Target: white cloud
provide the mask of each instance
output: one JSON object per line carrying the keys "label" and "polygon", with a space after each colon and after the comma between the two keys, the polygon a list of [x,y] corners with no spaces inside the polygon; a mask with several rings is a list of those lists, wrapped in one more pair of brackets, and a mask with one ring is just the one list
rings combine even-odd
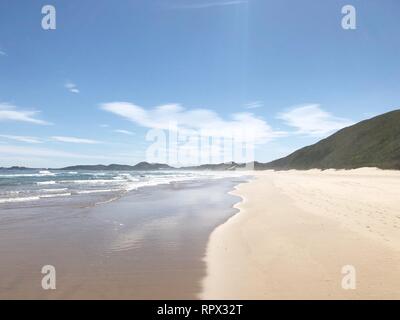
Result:
{"label": "white cloud", "polygon": [[66,89],[72,93],[76,93],[76,94],[80,92],[76,85],[77,84],[75,84],[71,82],[68,82],[64,85]]}
{"label": "white cloud", "polygon": [[81,154],[68,152],[51,149],[45,148],[15,146],[11,145],[3,146],[0,145],[0,153],[3,155],[24,156],[41,157],[48,158],[46,157],[57,158],[67,158],[88,159],[108,159],[108,157]]}
{"label": "white cloud", "polygon": [[53,136],[52,139],[59,142],[73,143],[80,144],[97,144],[101,143],[100,141],[88,139],[79,138],[75,137],[63,136]]}
{"label": "white cloud", "polygon": [[134,135],[134,133],[130,131],[121,129],[118,129],[114,130],[114,132],[128,135]]}
{"label": "white cloud", "polygon": [[0,135],[0,137],[4,138],[21,142],[37,144],[42,142],[41,140],[35,137],[27,136],[8,135]]}
{"label": "white cloud", "polygon": [[231,0],[229,1],[222,1],[198,2],[187,4],[187,3],[180,5],[175,6],[175,8],[182,9],[204,9],[214,7],[237,5],[246,3],[249,1],[241,0]]}
{"label": "white cloud", "polygon": [[0,56],[6,56],[7,55],[6,52],[5,52],[1,50],[0,51]]}
{"label": "white cloud", "polygon": [[274,131],[263,119],[256,117],[251,113],[235,113],[230,115],[228,120],[223,119],[214,111],[206,109],[196,109],[188,110],[177,104],[170,104],[159,106],[149,110],[143,108],[128,102],[114,102],[102,104],[100,107],[104,110],[115,114],[143,127],[155,129],[173,130],[175,126],[181,132],[191,133],[194,130],[202,135],[213,137],[231,137],[240,135],[243,142],[250,141],[257,144],[266,142],[276,137],[282,136],[285,133]]}
{"label": "white cloud", "polygon": [[101,124],[100,127],[104,128],[108,128],[110,126],[107,124]]}
{"label": "white cloud", "polygon": [[47,125],[51,124],[51,123],[35,118],[36,115],[41,112],[37,111],[20,110],[15,106],[10,104],[4,103],[0,103],[0,121],[15,121],[26,122],[43,125]]}
{"label": "white cloud", "polygon": [[353,124],[351,120],[334,116],[328,112],[324,111],[318,104],[310,104],[312,105],[307,105],[296,107],[286,112],[278,114],[277,118],[283,120],[286,125],[293,127],[297,129],[296,133],[301,134],[315,136],[324,136],[328,134]]}
{"label": "white cloud", "polygon": [[263,107],[263,105],[262,101],[254,101],[250,102],[246,104],[245,103],[245,108],[248,109],[254,109]]}

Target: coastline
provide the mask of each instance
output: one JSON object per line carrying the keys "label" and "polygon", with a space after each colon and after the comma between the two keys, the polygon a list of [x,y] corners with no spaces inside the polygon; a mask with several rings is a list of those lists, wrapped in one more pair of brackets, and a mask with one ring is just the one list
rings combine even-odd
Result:
{"label": "coastline", "polygon": [[[209,239],[205,261],[207,265],[207,275],[203,280],[200,298],[205,299],[400,299],[400,219],[398,215],[400,206],[396,200],[400,195],[399,173],[372,169],[347,170],[329,170],[322,172],[318,170],[277,172],[269,171],[255,173],[255,179],[237,186],[231,193],[243,199],[234,206],[240,211],[214,230]],[[345,290],[342,286],[344,266],[354,266],[356,273],[356,290]],[[369,197],[372,191],[375,197]]]}
{"label": "coastline", "polygon": [[[244,178],[229,178],[187,181],[144,187],[128,193],[116,201],[94,206],[84,206],[68,205],[64,201],[54,202],[52,206],[39,206],[37,202],[28,207],[3,208],[0,220],[0,298],[9,299],[15,298],[22,299],[194,299],[201,288],[201,279],[205,276],[206,266],[203,260],[209,236],[214,229],[236,212],[232,207],[238,200],[228,192]],[[40,283],[43,276],[40,269],[45,265],[53,265],[57,272],[57,290],[42,290]]]}

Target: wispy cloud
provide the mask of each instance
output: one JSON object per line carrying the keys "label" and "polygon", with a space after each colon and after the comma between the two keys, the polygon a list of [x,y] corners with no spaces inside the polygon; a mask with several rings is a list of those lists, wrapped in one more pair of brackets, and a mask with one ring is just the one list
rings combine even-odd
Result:
{"label": "wispy cloud", "polygon": [[134,135],[134,133],[130,131],[122,129],[118,129],[114,130],[114,132],[128,135]]}
{"label": "wispy cloud", "polygon": [[57,158],[66,158],[89,159],[108,159],[108,157],[103,156],[91,155],[69,152],[51,149],[46,148],[14,146],[12,145],[0,146],[0,153],[3,155],[20,156],[39,157],[48,158],[46,157]]}
{"label": "wispy cloud", "polygon": [[71,82],[66,82],[64,86],[66,89],[72,93],[75,93],[76,94],[80,92],[78,88],[77,89],[77,85]]}
{"label": "wispy cloud", "polygon": [[0,56],[6,56],[7,55],[5,51],[1,50],[0,51]]}
{"label": "wispy cloud", "polygon": [[263,107],[263,102],[261,101],[251,101],[253,102],[246,103],[244,107],[247,109],[254,109]]}
{"label": "wispy cloud", "polygon": [[254,143],[263,143],[285,133],[275,131],[261,118],[256,117],[251,113],[235,113],[230,115],[228,119],[221,118],[215,111],[207,109],[193,109],[189,110],[177,104],[172,104],[162,105],[149,110],[128,102],[114,102],[102,104],[100,107],[104,110],[120,116],[134,123],[146,128],[171,130],[174,126],[179,130],[189,132],[194,130],[198,133],[209,136],[224,137],[232,137],[241,134],[243,139],[246,137]]}
{"label": "wispy cloud", "polygon": [[68,143],[85,144],[97,144],[102,143],[102,142],[95,140],[81,138],[66,136],[54,136],[50,138],[55,141]]}
{"label": "wispy cloud", "polygon": [[353,124],[354,122],[348,119],[337,117],[328,112],[323,110],[318,104],[309,104],[311,105],[306,105],[295,107],[288,111],[278,114],[277,118],[283,120],[286,125],[293,127],[298,130],[294,133],[321,137],[338,130]]}
{"label": "wispy cloud", "polygon": [[228,6],[237,5],[243,4],[248,2],[249,1],[241,0],[234,0],[228,1],[224,0],[226,1],[209,1],[205,2],[205,1],[200,2],[198,1],[194,1],[190,3],[186,3],[188,2],[187,0],[184,4],[176,5],[175,8],[180,9],[204,9],[214,7]]}
{"label": "wispy cloud", "polygon": [[107,124],[100,124],[100,127],[104,128],[108,128],[110,126]]}
{"label": "wispy cloud", "polygon": [[42,142],[39,138],[28,136],[10,135],[6,135],[0,134],[0,137],[3,138],[17,141],[21,142],[37,144],[42,143]]}
{"label": "wispy cloud", "polygon": [[16,107],[16,106],[6,103],[0,103],[0,121],[15,121],[26,122],[43,125],[50,125],[51,123],[36,118],[35,116],[41,112],[39,111],[35,111],[21,110]]}

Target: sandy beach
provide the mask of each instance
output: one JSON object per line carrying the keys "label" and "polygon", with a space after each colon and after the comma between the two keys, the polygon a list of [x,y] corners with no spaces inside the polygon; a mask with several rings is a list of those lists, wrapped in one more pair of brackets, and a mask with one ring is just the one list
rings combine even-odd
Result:
{"label": "sandy beach", "polygon": [[[361,168],[356,170],[331,170],[289,171],[275,172],[271,171],[257,172],[252,182],[240,184],[233,193],[241,197],[242,201],[234,206],[241,211],[214,230],[210,237],[206,254],[207,272],[200,297],[207,299],[400,299],[400,172]],[[344,289],[342,285],[344,266],[353,266],[355,271],[355,289]]]}

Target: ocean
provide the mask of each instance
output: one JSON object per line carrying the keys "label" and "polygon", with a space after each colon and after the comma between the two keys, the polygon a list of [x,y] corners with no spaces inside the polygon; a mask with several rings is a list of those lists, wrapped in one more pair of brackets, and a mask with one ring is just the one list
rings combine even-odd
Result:
{"label": "ocean", "polygon": [[143,187],[154,186],[176,182],[209,179],[217,179],[229,177],[239,177],[243,173],[235,172],[208,172],[204,171],[200,172],[178,171],[90,171],[86,170],[80,171],[46,170],[20,170],[0,169],[0,208],[3,206],[11,207],[33,205],[45,206],[54,204],[54,202],[67,202],[71,204],[92,205],[116,200],[126,193]]}
{"label": "ocean", "polygon": [[[132,172],[109,172],[89,171],[73,172],[53,170],[12,171],[3,170],[0,177],[0,279],[0,298],[45,299],[182,299],[197,298],[202,289],[202,280],[206,274],[205,255],[209,237],[213,230],[238,211],[232,206],[241,199],[229,193],[235,186],[248,180],[242,172],[186,172],[182,171]],[[46,264],[56,268],[57,290],[42,290],[41,283],[43,275],[41,271]]]}

